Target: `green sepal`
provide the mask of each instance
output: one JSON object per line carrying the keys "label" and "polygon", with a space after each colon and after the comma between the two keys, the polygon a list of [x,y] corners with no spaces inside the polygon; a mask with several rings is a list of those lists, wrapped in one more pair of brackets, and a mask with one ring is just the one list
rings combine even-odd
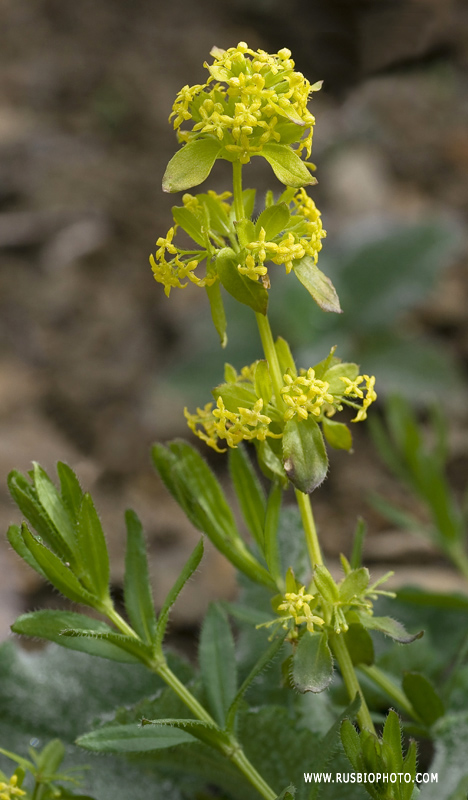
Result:
{"label": "green sepal", "polygon": [[158,617],[157,623],[155,643],[157,647],[161,647],[169,618],[170,611],[182,589],[198,567],[202,559],[204,551],[204,546],[202,537],[186,562],[169,592],[166,597]]}
{"label": "green sepal", "polygon": [[423,636],[424,631],[420,631],[415,634],[409,634],[401,623],[390,617],[381,617],[371,616],[365,613],[358,613],[359,619],[365,628],[378,631],[388,636],[394,640],[402,644],[408,644]]}
{"label": "green sepal", "polygon": [[443,702],[430,680],[422,674],[415,672],[405,672],[402,681],[402,688],[414,709],[424,724],[429,727],[435,723],[437,719],[443,716],[445,712],[445,707]]}
{"label": "green sepal", "polygon": [[181,744],[193,742],[193,736],[176,727],[164,726],[148,726],[142,727],[139,723],[102,727],[80,736],[75,743],[79,746],[94,752],[109,753],[139,753],[163,749]]}
{"label": "green sepal", "polygon": [[316,178],[311,173],[305,164],[293,149],[289,146],[285,144],[271,143],[266,143],[258,154],[267,160],[279,181],[289,187],[300,188],[307,185],[312,185],[317,183]]}
{"label": "green sepal", "polygon": [[91,593],[80,583],[71,570],[61,559],[33,536],[25,524],[23,522],[21,530],[21,534],[25,545],[41,568],[42,571],[50,582],[56,588],[66,597],[74,602],[94,607],[98,607],[100,598]]}
{"label": "green sepal", "polygon": [[74,520],[76,521],[83,498],[83,493],[81,486],[77,477],[73,470],[66,464],[62,462],[57,462],[57,472],[60,482],[62,500]]}
{"label": "green sepal", "polygon": [[85,572],[83,580],[89,590],[104,602],[109,596],[109,585],[110,571],[108,551],[102,527],[92,499],[89,493],[85,493],[77,519],[76,536],[82,556]]}
{"label": "green sepal", "polygon": [[352,448],[352,435],[350,430],[346,424],[324,417],[322,421],[322,427],[325,438],[329,445],[335,449],[342,449],[349,452]]}
{"label": "green sepal", "polygon": [[189,189],[202,183],[209,175],[216,160],[222,149],[222,145],[217,139],[205,138],[187,143],[175,154],[169,162],[163,177],[162,186],[163,191],[172,193]]}
{"label": "green sepal", "polygon": [[240,262],[240,255],[236,254],[231,248],[223,248],[218,252],[216,260],[216,266],[219,278],[227,292],[239,302],[250,307],[256,312],[264,315],[267,313],[268,301],[268,293],[261,282],[252,280],[239,272],[237,267]]}
{"label": "green sepal", "polygon": [[205,290],[208,297],[213,323],[220,339],[221,346],[225,348],[227,344],[227,336],[226,331],[227,327],[227,323],[224,305],[220,289],[220,284],[218,280],[214,284],[205,286]]}
{"label": "green sepal", "polygon": [[220,726],[224,728],[228,711],[236,694],[237,686],[237,675],[234,640],[226,613],[218,603],[211,603],[203,621],[200,638],[198,657],[202,680],[211,713]]}
{"label": "green sepal", "polygon": [[262,552],[264,548],[263,533],[266,505],[264,493],[250,461],[245,447],[240,443],[237,448],[229,448],[229,469],[232,481],[243,516],[251,534]]}
{"label": "green sepal", "polygon": [[12,631],[17,634],[44,639],[55,643],[63,647],[108,659],[126,663],[135,663],[139,660],[110,641],[93,638],[74,638],[63,635],[63,631],[71,629],[97,633],[112,633],[113,631],[106,623],[75,612],[52,610],[47,609],[25,614],[19,617],[11,627]]}
{"label": "green sepal", "polygon": [[275,342],[275,348],[280,366],[281,372],[284,374],[288,372],[294,377],[297,377],[297,371],[294,359],[291,352],[288,342],[283,338],[279,336]]}
{"label": "green sepal", "polygon": [[199,245],[204,249],[207,247],[205,234],[202,229],[202,225],[200,221],[189,209],[184,206],[181,207],[175,206],[172,209],[172,214],[175,222]]}
{"label": "green sepal", "polygon": [[296,276],[300,282],[307,290],[313,299],[322,310],[327,312],[342,313],[342,311],[337,293],[331,281],[316,265],[312,257],[307,255],[298,261],[294,262],[293,269]]}
{"label": "green sepal", "polygon": [[259,360],[255,370],[254,384],[257,397],[263,399],[263,410],[265,411],[273,395],[273,386],[269,370],[268,364],[266,360]]}
{"label": "green sepal", "polygon": [[231,739],[226,733],[213,724],[198,720],[186,719],[168,719],[152,720],[142,719],[142,725],[168,726],[173,727],[186,732],[186,733],[212,747],[224,753],[226,748],[231,746]]}
{"label": "green sepal", "polygon": [[294,654],[293,663],[292,677],[295,688],[302,693],[308,692],[319,693],[323,691],[330,685],[333,675],[333,660],[326,632],[311,633],[307,630],[300,639]]}
{"label": "green sepal", "polygon": [[374,648],[372,638],[367,630],[360,623],[351,623],[347,631],[344,635],[346,644],[352,663],[356,666],[360,664],[372,665],[375,659]]}
{"label": "green sepal", "polygon": [[257,240],[262,227],[265,231],[265,240],[270,241],[282,231],[283,231],[289,221],[290,215],[289,209],[285,203],[278,203],[268,207],[262,212],[257,220],[255,227],[255,235]]}
{"label": "green sepal", "polygon": [[313,492],[324,480],[327,474],[328,466],[328,459],[322,434],[318,424],[310,415],[306,420],[294,418],[286,422],[283,437],[283,464],[287,475],[296,488],[307,494]]}
{"label": "green sepal", "polygon": [[154,643],[156,632],[156,619],[150,581],[146,545],[142,524],[134,511],[128,509],[125,514],[127,537],[124,584],[124,596],[125,606],[131,625],[142,640],[149,644]]}

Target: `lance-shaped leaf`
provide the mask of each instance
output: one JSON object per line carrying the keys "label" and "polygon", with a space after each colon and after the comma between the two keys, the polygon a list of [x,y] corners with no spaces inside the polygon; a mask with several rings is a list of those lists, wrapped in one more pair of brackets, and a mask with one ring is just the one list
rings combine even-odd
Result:
{"label": "lance-shaped leaf", "polygon": [[249,551],[239,534],[230,508],[219,483],[199,453],[186,443],[180,440],[175,440],[167,447],[158,444],[153,447],[152,453],[154,464],[167,488],[184,510],[190,520],[198,529],[207,534],[215,546],[240,570],[252,579],[271,588],[275,588],[274,581],[265,569]]}
{"label": "lance-shaped leaf", "polygon": [[329,312],[342,313],[337,293],[331,281],[316,265],[312,257],[308,256],[304,256],[303,258],[295,262],[293,268],[298,279],[307,290],[320,308],[324,311]]}
{"label": "lance-shaped leaf", "polygon": [[127,544],[125,564],[124,593],[125,607],[132,626],[141,638],[148,643],[153,642],[156,634],[156,620],[149,576],[148,564],[145,539],[141,523],[135,512],[128,510],[125,515],[127,531]]}
{"label": "lance-shaped leaf", "polygon": [[234,641],[226,613],[220,605],[213,603],[209,608],[202,625],[199,648],[199,661],[203,683],[209,704],[209,708],[214,717],[221,727],[225,727],[226,715],[235,695],[237,687],[237,674]]}
{"label": "lance-shaped leaf", "polygon": [[280,515],[282,500],[282,489],[281,484],[278,480],[274,480],[267,502],[264,527],[264,551],[265,559],[271,574],[279,586],[281,583],[281,561],[279,551],[279,545],[278,536]]}
{"label": "lance-shaped leaf", "polygon": [[95,730],[81,736],[76,740],[76,744],[90,751],[106,753],[139,753],[163,749],[181,744],[193,742],[193,736],[181,729],[167,725],[163,726],[147,725],[143,727],[137,723],[114,726],[109,726]]}
{"label": "lance-shaped leaf", "polygon": [[283,460],[284,468],[289,478],[296,488],[305,493],[311,493],[322,483],[326,476],[328,468],[328,459],[321,431],[316,421],[310,416],[305,420],[300,420],[295,417],[287,422],[284,429],[283,444]]}
{"label": "lance-shaped leaf", "polygon": [[68,561],[72,558],[72,551],[50,520],[40,502],[35,487],[19,472],[15,470],[8,475],[8,487],[12,498],[31,525],[37,532],[42,540]]}
{"label": "lance-shaped leaf", "polygon": [[194,241],[204,249],[206,248],[206,242],[201,223],[197,217],[187,208],[174,206],[172,212],[174,220]]}
{"label": "lance-shaped leaf", "polygon": [[217,271],[221,282],[228,293],[232,296],[239,302],[250,307],[255,311],[264,315],[267,313],[268,301],[268,293],[260,281],[255,281],[241,274],[238,269],[241,257],[230,248],[224,248],[218,252],[216,263]]}
{"label": "lance-shaped leaf", "polygon": [[23,538],[22,533],[19,527],[15,525],[11,525],[8,529],[7,534],[8,541],[17,554],[33,569],[40,574],[43,579],[48,580],[47,576],[26,545]]}
{"label": "lance-shaped leaf", "polygon": [[265,230],[265,237],[267,241],[271,240],[281,232],[286,226],[290,217],[290,211],[285,203],[280,203],[269,206],[261,213],[256,223],[255,230],[257,238],[262,228]]}
{"label": "lance-shaped leaf", "polygon": [[111,642],[100,639],[62,636],[63,631],[71,629],[78,631],[92,631],[98,633],[111,633],[112,629],[105,623],[82,614],[72,612],[52,610],[41,610],[22,615],[17,619],[12,627],[13,633],[45,639],[66,648],[83,652],[91,655],[127,663],[136,663],[138,659]]}
{"label": "lance-shaped leaf", "polygon": [[239,706],[244,695],[253,682],[278,654],[284,643],[285,634],[287,633],[283,632],[284,635],[279,635],[270,645],[265,652],[261,656],[242,684],[228,710],[226,721],[226,728],[229,732],[233,730],[236,716]]}
{"label": "lance-shaped leaf", "polygon": [[187,719],[168,719],[152,720],[142,719],[142,726],[152,725],[156,726],[173,727],[185,732],[195,738],[224,753],[226,747],[232,746],[229,736],[216,726],[203,721]]}
{"label": "lance-shaped leaf", "polygon": [[219,281],[205,288],[209,302],[213,323],[220,338],[221,347],[226,347],[227,341],[227,336],[226,331],[227,327],[227,323],[223,300],[221,294]]}
{"label": "lance-shaped leaf", "polygon": [[109,580],[110,572],[108,551],[102,527],[91,497],[88,493],[84,495],[78,517],[77,528],[77,537],[86,574],[83,580],[91,591],[104,602],[109,596]]}
{"label": "lance-shaped leaf", "polygon": [[444,703],[428,678],[421,674],[416,672],[406,672],[403,677],[402,686],[405,693],[417,713],[426,726],[430,726],[445,713]]}
{"label": "lance-shaped leaf", "polygon": [[68,628],[63,630],[61,635],[66,638],[70,638],[94,640],[108,642],[123,650],[127,653],[136,657],[139,662],[148,663],[152,657],[152,650],[146,645],[138,639],[131,636],[123,635],[112,630],[106,631],[98,631],[90,627],[87,629],[76,629]]}
{"label": "lance-shaped leaf", "polygon": [[373,616],[363,613],[359,613],[359,617],[360,621],[364,627],[372,630],[376,630],[381,632],[398,642],[404,644],[410,643],[423,636],[424,631],[420,631],[415,634],[409,634],[401,623],[390,617],[379,617]]}
{"label": "lance-shaped leaf", "polygon": [[333,661],[326,633],[322,632],[312,633],[306,631],[299,641],[293,660],[292,680],[297,690],[303,693],[308,692],[318,693],[323,691],[330,685],[333,675]]}
{"label": "lance-shaped leaf", "polygon": [[200,184],[208,177],[215,162],[221,150],[222,146],[218,140],[205,138],[196,140],[185,145],[175,154],[169,162],[163,177],[162,185],[163,191],[172,193],[186,190]]}
{"label": "lance-shaped leaf", "polygon": [[289,372],[294,377],[298,376],[295,363],[288,342],[281,337],[277,337],[275,344],[275,349],[279,360],[280,368],[283,373]]}
{"label": "lance-shaped leaf", "polygon": [[241,445],[234,449],[230,447],[229,454],[229,468],[232,481],[244,519],[261,552],[264,546],[263,537],[263,530],[266,506],[264,493],[253,468],[245,448]]}
{"label": "lance-shaped leaf", "polygon": [[83,493],[78,478],[72,469],[66,464],[62,462],[57,462],[57,473],[60,481],[61,495],[62,500],[72,517],[76,522],[83,497]]}
{"label": "lance-shaped leaf", "polygon": [[[71,515],[61,498],[55,486],[43,469],[35,462],[33,473],[38,500],[50,523],[54,527],[58,534],[64,541],[71,556],[69,557],[79,564],[80,559],[76,541],[75,528]],[[58,555],[62,555],[61,551],[57,550]]]}
{"label": "lance-shaped leaf", "polygon": [[37,767],[39,772],[46,775],[51,776],[56,773],[65,757],[66,753],[65,745],[58,739],[54,739],[47,743],[47,744],[37,755]]}
{"label": "lance-shaped leaf", "polygon": [[272,168],[277,178],[284,184],[290,187],[299,188],[308,185],[316,184],[317,181],[305,164],[293,149],[289,146],[285,144],[271,143],[266,143],[263,147],[259,155],[266,159]]}
{"label": "lance-shaped leaf", "polygon": [[202,559],[204,550],[203,539],[200,540],[182,569],[167,596],[162,607],[157,622],[156,643],[159,647],[162,643],[169,618],[170,611],[182,589],[198,567]]}
{"label": "lance-shaped leaf", "polygon": [[355,771],[360,769],[362,763],[360,738],[356,729],[350,720],[347,718],[342,722],[340,734],[344,750],[349,760]]}
{"label": "lance-shaped leaf", "polygon": [[79,581],[68,566],[57,556],[37,539],[33,536],[25,524],[22,524],[21,533],[25,545],[49,581],[66,597],[74,602],[83,604],[95,607],[99,605],[99,599],[93,594],[88,591]]}
{"label": "lance-shaped leaf", "polygon": [[353,666],[361,664],[370,665],[374,664],[374,648],[372,639],[368,631],[360,623],[351,623],[345,635],[345,640]]}

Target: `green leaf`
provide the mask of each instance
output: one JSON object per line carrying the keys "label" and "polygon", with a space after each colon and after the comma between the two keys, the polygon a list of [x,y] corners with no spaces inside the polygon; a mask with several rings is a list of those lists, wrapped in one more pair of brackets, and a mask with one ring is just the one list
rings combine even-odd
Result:
{"label": "green leaf", "polygon": [[248,244],[256,239],[255,228],[253,222],[249,219],[244,218],[235,222],[235,226],[239,243],[241,247],[245,247]]}
{"label": "green leaf", "polygon": [[306,631],[299,641],[297,648],[294,654],[292,678],[295,688],[302,693],[309,692],[319,693],[323,691],[330,685],[333,675],[333,661],[331,652],[329,647],[326,632],[310,633]]}
{"label": "green leaf", "polygon": [[244,695],[254,681],[276,656],[284,644],[284,640],[286,633],[282,636],[278,636],[262,654],[242,684],[230,706],[226,718],[226,729],[232,731],[239,705]]}
{"label": "green leaf", "polygon": [[297,372],[295,362],[290,349],[288,342],[281,337],[277,337],[275,344],[275,348],[278,358],[281,370],[283,374],[289,371],[293,377],[297,377]]}
{"label": "green leaf", "polygon": [[269,441],[266,439],[263,441],[255,442],[257,453],[258,462],[261,470],[270,480],[278,479],[284,488],[288,485],[288,481],[286,473],[283,467],[282,461],[275,451],[273,449]]}
{"label": "green leaf", "polygon": [[297,188],[317,183],[316,178],[312,176],[306,165],[292,148],[286,144],[268,143],[263,146],[262,150],[258,155],[266,159],[272,168],[276,176],[281,182],[287,186]]}
{"label": "green leaf", "polygon": [[258,361],[255,371],[254,384],[257,397],[263,399],[263,409],[265,411],[273,395],[273,386],[267,361],[263,359]]}
{"label": "green leaf", "polygon": [[327,312],[342,313],[338,296],[334,287],[331,281],[316,265],[311,256],[305,256],[294,264],[293,269],[298,279],[310,294],[313,299],[322,310]]}
{"label": "green leaf", "polygon": [[403,761],[402,746],[402,735],[399,716],[394,710],[390,710],[387,716],[382,733],[382,741],[388,744],[393,756],[392,761],[392,769],[398,770]]}
{"label": "green leaf", "polygon": [[62,742],[58,739],[55,739],[47,743],[47,744],[38,755],[38,761],[37,765],[40,772],[51,776],[58,770],[66,754],[66,750]]}
{"label": "green leaf", "polygon": [[220,726],[224,727],[227,713],[236,693],[237,685],[237,676],[234,641],[226,613],[219,604],[211,603],[202,625],[199,649],[199,661],[202,679],[211,712]]}
{"label": "green leaf", "polygon": [[245,189],[242,193],[243,203],[245,216],[248,218],[251,218],[254,210],[256,193],[256,189]]}
{"label": "green leaf", "polygon": [[193,736],[184,730],[169,726],[143,726],[135,723],[115,726],[109,726],[97,729],[81,736],[76,740],[76,744],[90,751],[108,753],[139,753],[172,747],[180,744],[193,742]]}
{"label": "green leaf", "polygon": [[403,677],[402,686],[405,693],[419,717],[429,727],[445,713],[444,703],[428,678],[421,674],[416,672],[406,672]]}
{"label": "green leaf", "polygon": [[262,227],[265,231],[265,235],[266,241],[270,241],[282,231],[283,231],[289,221],[290,215],[289,209],[285,203],[280,203],[267,207],[260,215],[255,226],[255,232],[257,239]]}
{"label": "green leaf", "polygon": [[175,154],[169,162],[163,177],[162,185],[163,191],[172,193],[189,189],[202,183],[209,175],[222,147],[217,139],[204,138],[187,143]]}
{"label": "green leaf", "polygon": [[317,564],[314,569],[314,584],[326,603],[332,605],[340,600],[340,594],[336,583],[327,567],[322,564]]}
{"label": "green leaf", "polygon": [[214,748],[223,752],[225,747],[231,745],[230,739],[224,732],[214,725],[199,720],[183,719],[166,719],[152,720],[142,719],[142,725],[163,726],[173,727],[185,732],[195,738]]}
{"label": "green leaf", "polygon": [[413,635],[409,634],[401,623],[389,617],[381,617],[371,616],[364,613],[358,615],[365,628],[379,631],[383,633],[398,642],[404,644],[410,643],[423,636],[424,631],[420,631]]}
{"label": "green leaf", "polygon": [[256,582],[262,583],[270,588],[275,588],[274,582],[266,570],[251,554],[240,537],[230,508],[223,492],[217,480],[199,453],[183,441],[175,440],[167,448],[156,444],[152,450],[153,461],[164,483],[195,526],[207,534],[215,546],[240,570]]}
{"label": "green leaf", "polygon": [[45,580],[48,580],[47,576],[41,567],[27,547],[23,539],[21,531],[19,527],[15,525],[11,525],[8,529],[7,536],[9,543],[18,555]]}
{"label": "green leaf", "polygon": [[204,249],[206,248],[206,240],[203,232],[201,223],[195,215],[187,208],[174,206],[172,209],[172,214],[175,222],[199,245]]}
{"label": "green leaf", "polygon": [[18,634],[45,639],[66,648],[83,652],[91,655],[122,662],[135,663],[137,659],[112,643],[101,639],[67,637],[62,635],[64,630],[70,629],[103,633],[109,633],[113,630],[105,623],[87,616],[73,612],[50,610],[42,610],[25,614],[19,617],[12,626],[12,631]]}
{"label": "green leaf", "polygon": [[351,623],[345,635],[345,640],[349,653],[352,662],[355,666],[361,664],[372,665],[374,662],[374,648],[372,639],[368,631],[361,625],[357,623]]}
{"label": "green leaf", "polygon": [[312,492],[322,483],[326,476],[328,468],[328,460],[322,434],[316,421],[309,416],[306,420],[291,419],[285,424],[283,439],[283,464],[287,475],[296,488],[307,494]]}
{"label": "green leaf", "polygon": [[77,550],[75,531],[72,518],[68,510],[64,504],[55,486],[40,465],[34,462],[34,482],[39,502],[51,523],[55,528],[60,538],[64,540],[66,547],[57,550],[57,554],[66,559],[71,558],[78,563],[79,557]]}
{"label": "green leaf", "polygon": [[322,428],[326,440],[334,449],[342,449],[350,452],[352,448],[352,435],[350,430],[346,424],[333,420],[324,417],[322,421]]}
{"label": "green leaf", "polygon": [[140,637],[149,644],[155,641],[156,629],[156,619],[150,581],[145,539],[142,525],[136,513],[131,510],[127,510],[125,516],[127,531],[127,543],[125,563],[124,592],[125,607],[131,624]]}
{"label": "green leaf", "polygon": [[366,532],[366,524],[362,518],[358,518],[356,528],[354,533],[352,551],[350,561],[350,565],[352,569],[358,569],[362,563],[362,550]]}
{"label": "green leaf", "polygon": [[296,795],[296,791],[295,787],[291,784],[275,799],[278,800],[293,800]]}
{"label": "green leaf", "polygon": [[80,603],[94,607],[98,599],[92,594],[85,589],[75,576],[69,567],[57,556],[31,534],[27,526],[23,524],[21,529],[23,541],[33,557],[38,564],[49,581],[66,597],[76,603]]}
{"label": "green leaf", "polygon": [[78,518],[77,531],[77,538],[85,567],[87,575],[88,588],[102,600],[106,600],[109,596],[109,579],[110,575],[109,560],[106,542],[100,521],[90,495],[86,493],[83,498]]}
{"label": "green leaf", "polygon": [[227,327],[227,323],[223,300],[221,294],[219,281],[217,281],[213,284],[205,287],[209,302],[213,323],[220,338],[220,342],[223,349],[227,344],[227,336],[226,331]]}
{"label": "green leaf", "polygon": [[164,636],[168,621],[170,611],[182,589],[198,567],[203,556],[204,550],[203,538],[202,537],[188,559],[166,597],[160,612],[157,623],[157,643],[161,644]]}
{"label": "green leaf", "polygon": [[73,470],[66,464],[62,462],[57,462],[57,471],[60,482],[61,490],[61,497],[63,502],[72,516],[76,522],[83,497],[83,493],[77,477]]}
{"label": "green leaf", "polygon": [[340,599],[344,602],[351,602],[356,597],[363,595],[369,585],[370,577],[368,569],[364,567],[360,567],[360,568],[352,570],[343,580],[340,584],[339,589]]}
{"label": "green leaf", "polygon": [[266,315],[268,304],[268,293],[261,282],[252,280],[239,272],[237,267],[240,262],[240,256],[236,254],[231,248],[223,248],[218,253],[216,260],[216,265],[219,278],[227,292],[239,302],[250,307],[256,312]]}
{"label": "green leaf", "polygon": [[228,236],[234,233],[233,227],[230,223],[227,213],[223,206],[223,201],[218,200],[209,194],[203,194],[198,196],[207,208],[209,215],[210,227],[223,236]]}
{"label": "green leaf", "polygon": [[129,636],[117,633],[113,630],[105,631],[98,631],[91,627],[87,629],[77,629],[69,628],[63,630],[61,635],[67,638],[71,638],[95,640],[108,642],[115,645],[130,654],[135,656],[137,660],[147,664],[150,661],[153,654],[151,648],[133,636]]}
{"label": "green leaf", "polygon": [[220,395],[228,411],[236,413],[240,407],[252,408],[257,399],[254,388],[250,385],[239,383],[227,383],[217,386],[211,391],[215,401]]}
{"label": "green leaf", "polygon": [[360,767],[361,745],[359,735],[351,721],[349,719],[345,719],[342,724],[340,734],[343,747],[348,758],[355,771],[358,771]]}
{"label": "green leaf", "polygon": [[266,508],[266,504],[263,490],[253,468],[245,448],[241,445],[234,449],[230,447],[229,454],[229,469],[232,481],[243,516],[250,531],[262,552],[264,547],[263,530]]}

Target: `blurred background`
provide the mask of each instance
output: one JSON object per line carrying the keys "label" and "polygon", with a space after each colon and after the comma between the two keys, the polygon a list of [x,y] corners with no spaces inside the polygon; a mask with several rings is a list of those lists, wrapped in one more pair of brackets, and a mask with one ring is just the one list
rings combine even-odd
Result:
{"label": "blurred background", "polygon": [[[211,323],[205,293],[192,286],[167,297],[152,277],[147,256],[171,224],[171,205],[181,200],[161,193],[161,177],[178,144],[167,119],[176,93],[185,83],[204,83],[211,46],[229,47],[240,41],[272,52],[286,46],[309,81],[325,80],[311,107],[317,121],[313,152],[319,184],[311,190],[329,233],[318,265],[335,280],[345,313],[338,319],[314,310],[300,284],[277,273],[271,293],[272,326],[292,342],[299,365],[309,367],[337,343],[339,355],[359,361],[364,371],[376,373],[380,410],[393,392],[407,397],[424,424],[427,404],[437,401],[449,420],[448,475],[455,494],[462,492],[468,470],[468,276],[466,220],[468,209],[468,5],[460,0],[215,0],[80,0],[4,0],[0,7],[0,522],[2,530],[19,519],[5,487],[10,468],[26,469],[36,459],[52,474],[58,458],[74,466],[85,488],[93,492],[111,545],[115,594],[121,592],[124,551],[123,509],[134,506],[145,524],[149,542],[156,603],[160,602],[197,538],[152,471],[148,452],[152,442],[186,434],[182,407],[208,402],[210,387],[220,381],[225,359],[239,367],[259,357],[260,347],[250,315],[228,306],[228,348],[221,352]],[[378,570],[398,565],[400,579],[444,589],[464,584],[425,540],[397,529],[367,499],[375,491],[413,511],[425,513],[384,467],[367,430],[355,428],[355,454],[333,453],[330,478],[313,499],[328,558],[348,551],[357,515],[366,517],[369,527],[367,561]],[[0,546],[0,637],[5,637],[17,612],[59,602],[4,544]],[[213,550],[175,608],[173,629],[182,635],[195,627],[211,597],[233,597],[236,582],[228,565]],[[245,186],[282,189],[265,163],[245,168]],[[223,192],[230,174],[226,164],[216,164],[208,186]],[[204,453],[223,476],[224,458]]]}

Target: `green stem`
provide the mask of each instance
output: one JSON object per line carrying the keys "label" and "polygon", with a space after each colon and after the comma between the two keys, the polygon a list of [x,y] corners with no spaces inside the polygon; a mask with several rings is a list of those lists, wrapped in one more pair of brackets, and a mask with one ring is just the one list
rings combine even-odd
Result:
{"label": "green stem", "polygon": [[217,726],[215,721],[211,716],[197,700],[187,688],[177,677],[168,666],[165,662],[155,670],[157,673],[182,701],[197,718],[211,725]]}
{"label": "green stem", "polygon": [[421,722],[420,718],[406,696],[397,684],[377,666],[360,664],[358,669],[393,700],[397,703],[400,708],[410,717],[416,721]]}
{"label": "green stem", "polygon": [[266,361],[267,361],[272,382],[277,405],[280,410],[284,409],[285,405],[281,395],[281,389],[283,386],[283,381],[282,374],[275,346],[269,321],[267,316],[257,312],[255,315]]}
{"label": "green stem", "polygon": [[243,201],[242,178],[242,165],[239,160],[238,161],[233,162],[233,184],[234,204],[234,208],[237,222],[241,221],[245,216]]}
{"label": "green stem", "polygon": [[231,760],[265,800],[276,800],[277,795],[265,781],[252,765],[245,755],[243,751],[238,751],[232,756]]}
{"label": "green stem", "polygon": [[139,638],[137,634],[119,614],[114,607],[110,601],[109,605],[105,605],[103,612],[108,618],[118,629],[123,634],[129,636],[133,638]]}
{"label": "green stem", "polygon": [[312,507],[309,495],[303,493],[297,489],[295,489],[296,498],[300,511],[306,539],[307,546],[312,567],[323,564],[323,559],[319,542],[313,514]]}
{"label": "green stem", "polygon": [[334,634],[330,639],[331,648],[339,664],[343,679],[347,689],[350,700],[353,700],[358,693],[361,700],[361,708],[357,715],[357,719],[361,730],[366,729],[370,730],[374,734],[376,733],[365,698],[361,688],[347,647],[342,634]]}

